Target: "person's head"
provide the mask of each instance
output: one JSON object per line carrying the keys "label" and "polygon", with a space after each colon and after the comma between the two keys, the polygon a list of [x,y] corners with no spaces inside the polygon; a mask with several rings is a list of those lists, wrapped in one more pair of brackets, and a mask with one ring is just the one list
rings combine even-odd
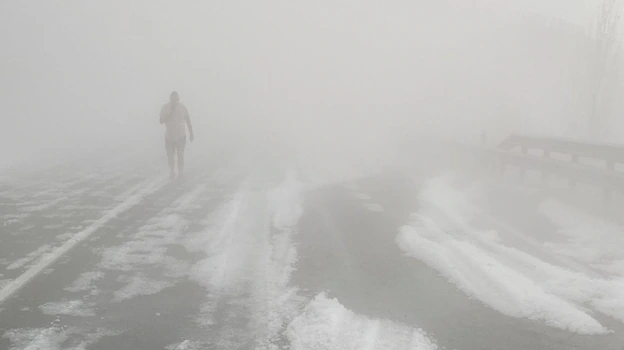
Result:
{"label": "person's head", "polygon": [[180,101],[180,97],[178,93],[179,92],[173,91],[170,95],[170,102],[173,103],[178,103]]}

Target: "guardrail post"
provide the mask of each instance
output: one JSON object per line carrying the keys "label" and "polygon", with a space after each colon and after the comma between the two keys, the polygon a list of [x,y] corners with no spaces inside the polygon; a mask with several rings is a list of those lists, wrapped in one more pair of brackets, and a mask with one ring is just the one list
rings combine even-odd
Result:
{"label": "guardrail post", "polygon": [[[573,179],[570,179],[569,181],[569,185],[570,189],[576,189],[577,185],[577,181]],[[579,162],[579,156],[575,154],[571,155],[572,158],[571,161],[574,164],[578,164]]]}

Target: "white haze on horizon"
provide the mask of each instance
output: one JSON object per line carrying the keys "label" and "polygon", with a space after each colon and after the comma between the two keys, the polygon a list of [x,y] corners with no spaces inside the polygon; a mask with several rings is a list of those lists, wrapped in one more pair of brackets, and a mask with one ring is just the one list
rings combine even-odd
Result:
{"label": "white haze on horizon", "polygon": [[572,25],[557,26],[541,19],[553,16],[579,23],[588,3],[555,1],[548,6],[527,0],[510,5],[503,0],[443,1],[289,1],[132,1],[85,2],[61,0],[0,3],[0,43],[4,49],[0,62],[0,101],[3,126],[0,130],[0,170],[14,165],[52,163],[90,153],[102,153],[114,149],[153,150],[154,154],[162,153],[163,129],[158,123],[158,112],[172,90],[178,90],[194,121],[199,147],[263,147],[331,155],[339,151],[363,154],[392,152],[400,142],[434,134],[474,142],[482,130],[536,132],[563,135],[578,132],[586,65],[577,56],[583,41]]}

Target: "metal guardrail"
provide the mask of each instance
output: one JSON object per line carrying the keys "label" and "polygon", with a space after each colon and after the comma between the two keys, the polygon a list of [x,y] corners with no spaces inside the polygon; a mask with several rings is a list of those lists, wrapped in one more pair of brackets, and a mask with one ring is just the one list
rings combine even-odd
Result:
{"label": "metal guardrail", "polygon": [[[499,148],[475,147],[471,151],[477,153],[483,159],[503,172],[506,166],[513,166],[526,170],[535,170],[541,172],[546,183],[552,174],[568,179],[570,188],[574,188],[577,183],[589,184],[604,189],[605,200],[609,200],[613,192],[624,192],[624,172],[616,171],[615,163],[624,163],[624,145],[593,143],[568,139],[518,135],[512,135],[499,144]],[[579,158],[589,158],[605,161],[605,167],[594,166],[579,164]],[[570,154],[570,161],[550,158],[551,153]],[[541,150],[544,155],[538,156],[529,154],[528,150]],[[514,148],[519,148],[521,152],[514,152]]]}
{"label": "metal guardrail", "polygon": [[498,148],[509,149],[518,146],[525,150],[532,149],[538,149],[550,152],[569,154],[572,156],[572,161],[578,161],[578,157],[582,157],[605,160],[607,162],[620,163],[624,163],[624,145],[604,143],[594,143],[577,140],[561,138],[555,138],[539,136],[515,135],[511,135],[500,144]]}
{"label": "metal guardrail", "polygon": [[572,187],[578,182],[589,184],[604,188],[613,191],[620,191],[624,192],[624,173],[611,171],[594,167],[583,165],[547,158],[522,154],[496,149],[479,148],[473,150],[490,163],[498,165],[502,168],[506,166],[516,166],[525,169],[540,171],[549,174],[555,174],[569,179]]}

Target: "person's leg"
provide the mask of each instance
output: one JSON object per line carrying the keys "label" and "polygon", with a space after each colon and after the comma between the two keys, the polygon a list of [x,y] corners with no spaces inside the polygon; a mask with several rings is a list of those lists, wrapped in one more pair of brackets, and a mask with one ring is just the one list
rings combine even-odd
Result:
{"label": "person's leg", "polygon": [[170,170],[170,176],[172,179],[175,175],[174,173],[175,159],[175,152],[176,146],[175,148],[175,143],[168,140],[166,140],[166,151],[168,159],[168,163]]}
{"label": "person's leg", "polygon": [[178,172],[179,176],[184,173],[185,159],[185,154],[184,156],[186,142],[186,138],[184,138],[177,143],[177,147],[178,165]]}

